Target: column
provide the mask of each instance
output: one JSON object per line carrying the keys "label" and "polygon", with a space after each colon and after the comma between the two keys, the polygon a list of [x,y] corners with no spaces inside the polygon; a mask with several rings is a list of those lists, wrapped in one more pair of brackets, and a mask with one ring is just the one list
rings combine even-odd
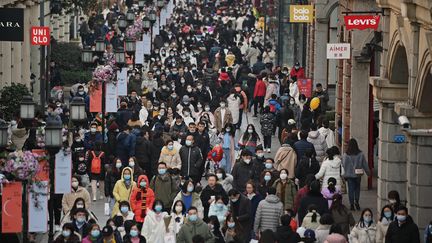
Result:
{"label": "column", "polygon": [[70,42],[70,22],[71,16],[69,15],[65,15],[64,18],[64,41],[66,42]]}
{"label": "column", "polygon": [[[36,102],[40,101],[40,46],[30,46],[30,72],[36,76],[35,81],[33,85],[33,98]],[[31,7],[31,13],[30,24],[33,26],[40,26],[40,20],[38,16],[40,15],[40,4],[36,4]]]}
{"label": "column", "polygon": [[327,66],[326,45],[328,38],[328,29],[329,19],[317,19],[315,23],[315,37],[316,41],[315,42],[314,65],[313,69],[314,75],[314,83],[321,83],[323,86],[323,88],[327,88]]}
{"label": "column", "polygon": [[58,32],[59,38],[57,39],[61,42],[64,42],[65,41],[64,38],[64,15],[62,16],[58,16],[57,20],[58,24]]}
{"label": "column", "polygon": [[59,29],[59,17],[56,13],[55,15],[52,15],[51,24],[52,31],[52,35],[56,40],[60,40]]}
{"label": "column", "polygon": [[12,59],[11,54],[11,42],[0,42],[0,54],[1,52],[0,65],[1,69],[0,76],[1,80],[0,85],[0,87],[2,87],[10,85],[12,81],[11,68]]}
{"label": "column", "polygon": [[30,47],[31,46],[30,41],[30,27],[32,26],[31,21],[32,16],[32,12],[31,10],[34,4],[33,2],[29,1],[27,1],[26,3],[25,1],[26,7],[24,11],[24,41],[22,44],[22,77],[22,81],[29,89],[30,87],[30,76],[31,72],[30,67],[30,56],[31,52]]}

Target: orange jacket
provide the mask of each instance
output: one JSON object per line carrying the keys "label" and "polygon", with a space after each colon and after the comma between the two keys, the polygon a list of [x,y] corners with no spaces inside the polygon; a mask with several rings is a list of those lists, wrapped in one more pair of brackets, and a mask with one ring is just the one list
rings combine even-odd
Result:
{"label": "orange jacket", "polygon": [[[146,183],[146,188],[147,192],[146,199],[146,205],[147,211],[152,209],[155,199],[154,192],[150,187],[149,181],[146,175],[140,175],[137,182],[136,186],[132,189],[132,191],[130,199],[130,205],[132,210],[135,215],[135,221],[138,222],[143,223],[144,219],[141,214],[142,212],[141,204],[142,202],[141,196],[137,194],[143,189],[140,187],[140,183],[143,179]],[[140,197],[138,198],[137,199],[137,195]]]}

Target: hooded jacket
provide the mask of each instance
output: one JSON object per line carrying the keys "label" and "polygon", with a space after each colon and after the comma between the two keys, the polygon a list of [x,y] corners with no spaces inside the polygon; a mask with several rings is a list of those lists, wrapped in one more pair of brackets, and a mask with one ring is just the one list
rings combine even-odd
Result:
{"label": "hooded jacket", "polygon": [[132,212],[135,214],[135,221],[139,222],[140,223],[144,222],[144,218],[142,216],[142,195],[143,191],[141,187],[140,186],[141,181],[145,181],[146,183],[146,214],[153,207],[154,199],[155,201],[155,196],[153,191],[150,187],[150,184],[146,175],[140,175],[138,178],[138,182],[136,186],[133,187],[132,192],[130,198],[130,204]]}
{"label": "hooded jacket", "polygon": [[28,136],[27,137],[27,132],[25,128],[13,128],[11,132],[11,140],[16,150],[22,150],[24,144]]}
{"label": "hooded jacket", "polygon": [[181,228],[178,234],[177,233],[176,242],[179,243],[192,243],[192,238],[196,235],[200,235],[204,238],[205,242],[206,243],[214,243],[214,237],[210,230],[208,226],[205,222],[198,218],[196,222],[192,222],[188,220],[185,223]]}
{"label": "hooded jacket", "polygon": [[269,195],[259,203],[255,217],[254,228],[254,232],[258,233],[263,231],[269,229],[275,232],[277,227],[279,226],[280,217],[283,213],[284,209],[283,210],[283,205],[279,198],[275,195]]}
{"label": "hooded jacket", "polygon": [[285,184],[285,186],[281,180],[282,179],[278,179],[274,182],[273,187],[276,188],[277,194],[276,194],[280,199],[284,194],[284,201],[283,199],[284,209],[292,209],[294,206],[294,200],[297,192],[296,187],[293,181],[289,179],[288,178]]}
{"label": "hooded jacket", "polygon": [[[373,223],[369,226],[364,225],[366,226],[361,227],[359,222],[351,231],[350,235],[351,241],[349,242],[356,243],[375,243],[376,233],[376,225],[377,224]],[[403,241],[406,242],[410,242],[408,241]]]}
{"label": "hooded jacket", "polygon": [[315,176],[316,179],[323,179],[322,189],[323,187],[323,189],[328,187],[328,186],[327,182],[330,177],[332,177],[336,179],[336,186],[341,187],[342,183],[342,175],[344,175],[344,168],[343,168],[341,159],[339,157],[335,156],[332,160],[328,159],[324,160],[321,166],[319,171]]}
{"label": "hooded jacket", "polygon": [[84,187],[78,186],[77,190],[75,191],[72,189],[71,193],[69,193],[63,194],[62,203],[62,207],[64,215],[65,214],[69,212],[72,208],[76,199],[79,198],[83,198],[85,203],[86,208],[90,208],[91,202],[90,195],[89,193]]}
{"label": "hooded jacket", "polygon": [[[119,202],[122,201],[128,201],[129,203],[131,192],[132,192],[132,188],[136,187],[136,183],[132,180],[133,174],[133,170],[129,167],[125,167],[122,171],[121,178],[116,183],[113,190],[113,195],[115,199],[115,204],[113,208],[111,216],[112,215],[116,215],[119,211]],[[128,188],[126,184],[124,177],[124,172],[129,169],[131,176],[131,182]]]}
{"label": "hooded jacket", "polygon": [[323,135],[325,137],[328,149],[336,145],[335,140],[335,136],[334,131],[329,128],[326,128],[322,127],[318,129],[319,133]]}
{"label": "hooded jacket", "polygon": [[[158,243],[163,243],[165,242],[164,238],[167,233],[167,228],[165,222],[165,217],[169,216],[168,215],[167,212],[161,212],[159,216],[153,210],[149,210],[148,214],[144,223],[141,230],[141,234],[145,237],[147,242]],[[160,217],[160,221],[158,220],[158,216]]]}
{"label": "hooded jacket", "polygon": [[316,159],[321,163],[324,159],[327,148],[327,143],[324,136],[319,133],[319,131],[310,131],[308,134],[308,136],[307,141],[308,141],[313,144],[316,154]]}

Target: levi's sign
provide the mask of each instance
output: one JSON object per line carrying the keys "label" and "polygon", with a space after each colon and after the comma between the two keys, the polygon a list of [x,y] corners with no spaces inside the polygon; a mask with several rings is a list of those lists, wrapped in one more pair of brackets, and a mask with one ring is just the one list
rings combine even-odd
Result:
{"label": "levi's sign", "polygon": [[327,43],[327,59],[350,59],[350,43]]}
{"label": "levi's sign", "polygon": [[312,23],[313,21],[313,14],[314,10],[313,5],[290,5],[290,13],[289,11],[290,17],[290,22],[293,23]]}
{"label": "levi's sign", "polygon": [[344,16],[344,20],[345,24],[347,30],[356,29],[362,30],[367,29],[372,29],[376,30],[378,27],[380,19],[380,15],[351,15],[349,16]]}

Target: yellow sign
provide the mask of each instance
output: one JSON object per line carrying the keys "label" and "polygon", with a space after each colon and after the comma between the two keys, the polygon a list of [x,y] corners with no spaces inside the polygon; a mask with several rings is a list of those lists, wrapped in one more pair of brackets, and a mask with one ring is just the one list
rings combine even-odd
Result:
{"label": "yellow sign", "polygon": [[290,22],[293,23],[312,23],[313,21],[314,10],[313,5],[290,5]]}

